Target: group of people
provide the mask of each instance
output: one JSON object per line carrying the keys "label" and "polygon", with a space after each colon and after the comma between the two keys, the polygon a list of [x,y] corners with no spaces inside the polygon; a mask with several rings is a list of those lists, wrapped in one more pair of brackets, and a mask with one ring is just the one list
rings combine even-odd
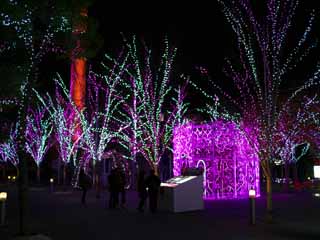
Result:
{"label": "group of people", "polygon": [[[145,177],[145,171],[141,170],[138,176],[137,189],[139,200],[138,208],[136,209],[143,213],[145,204],[147,198],[149,198],[149,207],[151,212],[154,213],[157,211],[157,205],[160,186],[161,182],[159,177],[155,175],[154,170],[151,170],[149,176]],[[109,208],[117,208],[119,205],[119,194],[121,197],[121,203],[120,207],[125,208],[126,197],[125,190],[125,176],[123,172],[119,169],[113,169],[108,177],[109,190],[110,194],[109,199]]]}
{"label": "group of people", "polygon": [[[149,207],[151,212],[154,213],[157,211],[158,199],[160,188],[161,183],[160,178],[156,175],[154,170],[151,170],[149,175],[147,177],[144,170],[141,170],[138,175],[137,188],[138,195],[139,201],[137,209],[141,212],[143,212],[145,207],[146,200],[149,198]],[[123,170],[119,168],[114,168],[116,169],[112,169],[108,177],[108,182],[109,198],[108,207],[111,209],[120,208],[125,208],[126,204],[126,179],[125,174]],[[90,189],[92,181],[88,174],[87,175],[83,169],[81,169],[79,177],[79,185],[82,190],[82,196],[81,201],[83,205],[86,205],[86,196],[88,189]]]}
{"label": "group of people", "polygon": [[145,178],[145,171],[141,170],[138,177],[138,182],[137,187],[139,198],[138,210],[143,213],[146,199],[149,197],[149,207],[151,212],[154,213],[157,211],[157,205],[160,186],[161,182],[159,177],[156,175],[154,170],[151,170],[149,176]]}

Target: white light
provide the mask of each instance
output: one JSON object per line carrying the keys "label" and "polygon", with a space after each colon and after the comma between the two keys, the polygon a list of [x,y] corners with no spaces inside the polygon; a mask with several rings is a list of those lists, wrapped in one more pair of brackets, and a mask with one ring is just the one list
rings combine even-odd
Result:
{"label": "white light", "polygon": [[54,181],[54,179],[52,178],[50,178],[50,183],[53,183]]}
{"label": "white light", "polygon": [[0,201],[5,201],[7,198],[7,192],[0,192]]}
{"label": "white light", "polygon": [[12,179],[15,180],[16,178],[16,176],[13,176]]}
{"label": "white light", "polygon": [[249,192],[249,197],[251,198],[255,198],[256,196],[256,191],[254,189],[250,189]]}
{"label": "white light", "polygon": [[314,196],[316,197],[320,197],[320,193],[315,193]]}
{"label": "white light", "polygon": [[175,182],[178,184],[181,184],[190,180],[196,178],[196,176],[188,176],[183,178],[182,178]]}
{"label": "white light", "polygon": [[12,179],[11,178],[11,176],[8,176],[8,180]]}
{"label": "white light", "polygon": [[314,178],[320,178],[320,165],[315,165],[314,168]]}

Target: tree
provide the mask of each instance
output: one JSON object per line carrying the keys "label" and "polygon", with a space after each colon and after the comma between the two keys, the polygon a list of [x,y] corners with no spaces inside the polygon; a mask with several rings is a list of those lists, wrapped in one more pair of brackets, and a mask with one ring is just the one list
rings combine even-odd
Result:
{"label": "tree", "polygon": [[125,83],[129,93],[129,101],[126,102],[123,115],[126,121],[133,124],[131,128],[124,132],[122,139],[126,141],[124,145],[128,146],[129,150],[135,154],[138,152],[142,154],[151,167],[158,173],[158,165],[166,149],[170,148],[173,127],[180,121],[182,121],[182,115],[185,111],[185,106],[183,102],[185,94],[185,84],[180,88],[176,89],[177,98],[172,97],[175,90],[170,81],[172,77],[173,65],[177,49],[169,46],[169,42],[165,39],[164,50],[158,65],[156,62],[151,50],[143,43],[141,56],[134,36],[131,42],[124,38],[129,54],[129,61],[132,65],[128,70],[129,74]]}
{"label": "tree", "polygon": [[5,143],[0,144],[0,153],[2,160],[6,162],[10,162],[16,169],[17,173],[17,176],[19,176],[19,171],[18,166],[19,162],[19,158],[17,150],[18,148],[17,144],[17,140],[18,136],[17,136],[19,125],[17,122],[16,124],[12,125],[11,129],[10,130],[9,137]]}
{"label": "tree", "polygon": [[[316,145],[319,140],[319,125],[317,122],[320,113],[316,111],[316,107],[319,106],[319,101],[316,96],[312,98],[306,97],[301,98],[301,103],[297,110],[293,111],[288,111],[282,114],[281,118],[278,123],[277,127],[278,131],[275,134],[275,139],[277,143],[276,155],[279,155],[284,165],[286,181],[285,184],[285,190],[288,190],[289,176],[289,164],[294,163],[294,164],[309,150],[310,144]],[[296,148],[303,144],[305,145],[302,150],[300,154],[296,157]]]}
{"label": "tree", "polygon": [[4,28],[15,33],[11,43],[16,43],[17,49],[23,49],[25,55],[22,66],[23,77],[20,89],[20,96],[18,106],[17,122],[19,123],[18,136],[17,142],[19,159],[19,167],[20,171],[19,180],[19,233],[23,235],[27,234],[27,199],[28,185],[27,166],[23,146],[25,146],[25,132],[26,126],[25,122],[28,103],[31,103],[30,99],[31,95],[31,89],[37,81],[39,76],[39,65],[48,50],[56,50],[52,45],[56,32],[63,32],[71,30],[69,20],[61,16],[58,8],[57,1],[53,2],[49,0],[39,5],[38,1],[26,0],[22,1],[10,0],[1,3],[0,22]]}
{"label": "tree", "polygon": [[90,71],[88,79],[88,106],[85,111],[87,116],[81,120],[82,129],[87,133],[84,134],[85,150],[89,155],[92,161],[94,176],[94,183],[98,183],[100,179],[100,172],[96,172],[96,165],[98,162],[101,164],[109,143],[114,139],[118,138],[120,133],[125,129],[129,127],[130,124],[122,123],[119,120],[117,114],[120,110],[123,103],[124,103],[125,99],[120,93],[120,86],[126,67],[122,62],[120,69],[115,63],[110,67],[106,64],[102,63],[103,70],[101,74]]}
{"label": "tree", "polygon": [[233,81],[237,94],[231,93],[224,93],[223,96],[231,101],[238,107],[244,126],[252,126],[253,131],[247,134],[248,138],[252,137],[257,138],[257,147],[262,169],[267,183],[267,213],[268,219],[272,220],[272,188],[271,169],[270,164],[274,156],[277,147],[275,139],[277,131],[277,126],[283,113],[288,110],[290,103],[295,97],[306,89],[319,84],[320,70],[318,65],[314,74],[299,87],[292,91],[283,103],[279,101],[280,90],[289,71],[294,69],[298,62],[302,60],[310,51],[316,45],[312,44],[308,45],[310,39],[310,35],[315,17],[315,12],[311,12],[307,26],[303,32],[302,36],[292,50],[289,49],[288,38],[289,32],[298,4],[298,0],[273,0],[265,1],[260,5],[263,9],[259,16],[253,4],[253,1],[247,0],[238,1],[218,0],[222,7],[223,12],[227,20],[236,36],[237,45],[240,63],[234,64],[228,59],[225,71],[226,75]]}
{"label": "tree", "polygon": [[26,130],[25,134],[26,146],[26,150],[32,157],[36,164],[37,168],[37,179],[40,183],[40,165],[46,153],[50,146],[49,142],[51,133],[53,128],[52,125],[51,118],[48,118],[45,107],[38,107],[34,109],[29,108],[29,109],[26,121]]}
{"label": "tree", "polygon": [[[77,108],[71,98],[69,92],[59,74],[55,81],[57,85],[55,97],[54,99],[48,94],[43,98],[39,93],[35,91],[38,98],[42,104],[48,112],[53,123],[54,134],[57,142],[60,159],[63,164],[63,184],[66,184],[66,170],[67,164],[71,162],[73,156],[74,166],[76,163],[77,152],[81,146],[83,136],[84,132],[80,133],[77,131],[80,123],[74,121],[74,117],[77,117],[77,119],[83,119],[82,113],[78,112]],[[60,163],[59,167],[58,174],[60,169]]]}

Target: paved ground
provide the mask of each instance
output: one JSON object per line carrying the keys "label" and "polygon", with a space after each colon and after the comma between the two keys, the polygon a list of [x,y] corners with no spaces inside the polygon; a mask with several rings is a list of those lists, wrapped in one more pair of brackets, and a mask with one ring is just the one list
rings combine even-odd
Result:
{"label": "paved ground", "polygon": [[[188,239],[274,239],[320,239],[320,198],[316,197],[310,192],[284,194],[274,193],[275,222],[271,225],[264,222],[265,200],[263,196],[257,200],[257,226],[249,226],[248,220],[249,205],[248,200],[228,201],[205,201],[205,211],[174,214],[161,212],[155,215],[146,212],[142,214],[135,210],[137,201],[135,192],[129,192],[128,210],[109,210],[105,208],[107,194],[100,199],[95,198],[93,191],[89,192],[88,208],[80,206],[80,192],[59,192],[51,194],[47,188],[30,188],[30,230],[35,233],[42,233],[56,240],[70,239],[74,240],[115,239],[147,239],[151,240],[163,239],[167,240]],[[0,240],[12,239],[17,230],[17,202],[16,191],[14,187],[10,187],[7,207],[8,211],[8,225],[0,230]],[[7,187],[0,185],[0,191]]]}

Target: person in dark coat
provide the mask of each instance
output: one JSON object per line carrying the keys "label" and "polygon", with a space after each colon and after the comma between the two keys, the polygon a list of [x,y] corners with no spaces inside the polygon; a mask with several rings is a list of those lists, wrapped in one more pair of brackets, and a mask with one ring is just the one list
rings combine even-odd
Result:
{"label": "person in dark coat", "polygon": [[151,212],[154,213],[157,211],[157,206],[159,191],[161,182],[159,177],[155,175],[155,171],[151,169],[150,173],[145,182],[146,186],[148,189],[149,203],[149,207]]}
{"label": "person in dark coat", "polygon": [[119,203],[119,188],[120,190],[119,183],[119,178],[116,169],[112,169],[110,174],[108,177],[108,183],[109,187],[108,187],[110,195],[109,196],[109,208],[117,208]]}
{"label": "person in dark coat", "polygon": [[142,169],[139,173],[138,177],[137,188],[139,200],[138,208],[137,209],[141,212],[145,211],[144,210],[145,200],[146,200],[148,195],[146,187],[145,178],[145,171],[143,170]]}
{"label": "person in dark coat", "polygon": [[89,176],[85,173],[84,168],[81,168],[79,175],[79,185],[82,190],[82,194],[81,203],[84,205],[86,205],[86,198],[87,192],[89,189],[91,185],[91,180]]}
{"label": "person in dark coat", "polygon": [[126,188],[125,190],[126,182],[126,177],[124,172],[125,171],[120,168],[118,168],[117,171],[117,178],[119,182],[119,191],[121,198],[121,208],[125,208],[126,202]]}

